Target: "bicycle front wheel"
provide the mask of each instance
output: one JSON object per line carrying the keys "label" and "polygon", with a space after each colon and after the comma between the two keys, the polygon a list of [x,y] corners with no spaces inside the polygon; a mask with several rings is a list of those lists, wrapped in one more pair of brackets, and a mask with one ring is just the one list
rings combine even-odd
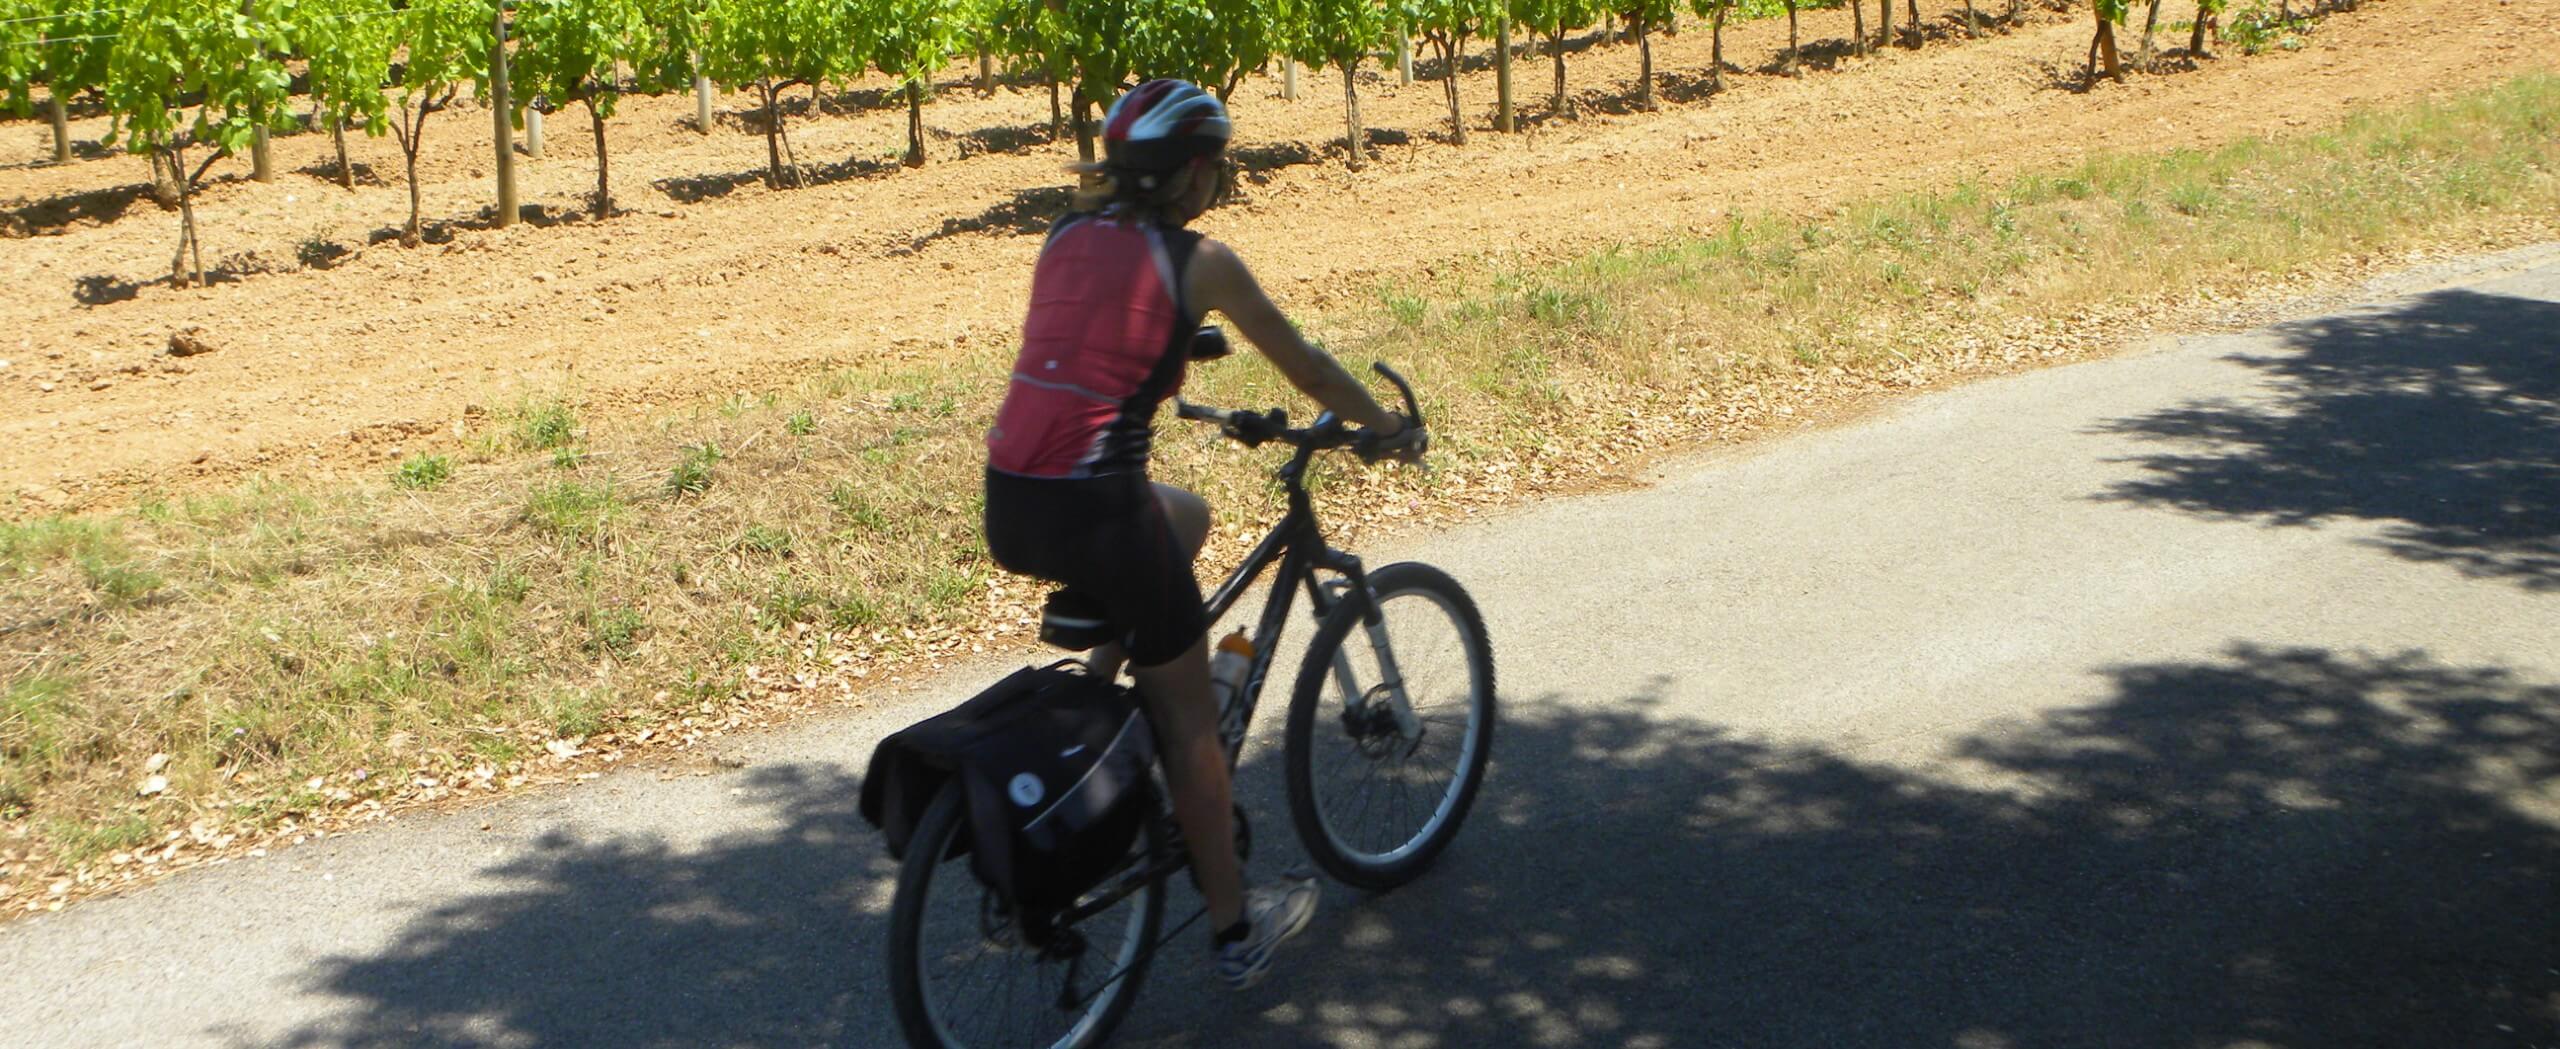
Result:
{"label": "bicycle front wheel", "polygon": [[[889,971],[892,1002],[907,1041],[919,1049],[1086,1049],[1100,1044],[1132,1007],[1160,926],[1165,896],[1162,881],[1147,882],[1109,908],[1066,931],[1079,946],[1072,952],[1029,944],[1000,900],[976,879],[966,855],[952,855],[969,826],[963,788],[955,781],[943,789],[920,818],[902,862],[891,910]],[[1152,798],[1132,800],[1150,808],[1137,849],[1138,861],[1105,888],[1138,870],[1164,846]]]}
{"label": "bicycle front wheel", "polygon": [[1487,769],[1495,719],[1494,667],[1489,640],[1474,602],[1450,576],[1428,565],[1399,562],[1367,573],[1381,621],[1375,628],[1365,622],[1363,603],[1348,599],[1330,613],[1310,644],[1298,678],[1287,721],[1285,759],[1290,807],[1298,833],[1313,859],[1333,878],[1355,887],[1385,891],[1419,875],[1454,838],[1474,799]]}

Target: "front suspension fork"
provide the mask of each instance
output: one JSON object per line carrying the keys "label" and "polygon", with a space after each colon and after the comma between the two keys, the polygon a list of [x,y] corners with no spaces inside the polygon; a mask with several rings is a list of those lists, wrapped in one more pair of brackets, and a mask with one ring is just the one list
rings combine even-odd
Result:
{"label": "front suspension fork", "polygon": [[[1409,743],[1418,740],[1423,729],[1407,691],[1383,619],[1379,604],[1357,557],[1336,551],[1325,566],[1341,572],[1346,577],[1327,586],[1336,600],[1354,600],[1360,602],[1362,626],[1371,643],[1382,679],[1374,693],[1383,697],[1400,737]],[[1332,660],[1332,673],[1345,698],[1346,715],[1355,718],[1372,698],[1372,690],[1363,688],[1344,649],[1338,645]]]}

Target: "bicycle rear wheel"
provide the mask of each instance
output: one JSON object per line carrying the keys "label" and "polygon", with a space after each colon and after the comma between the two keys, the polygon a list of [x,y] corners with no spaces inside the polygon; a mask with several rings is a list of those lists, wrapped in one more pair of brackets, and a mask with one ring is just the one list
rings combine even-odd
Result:
{"label": "bicycle rear wheel", "polygon": [[1366,626],[1359,601],[1346,601],[1330,613],[1314,637],[1299,674],[1287,721],[1285,762],[1292,819],[1310,855],[1331,877],[1371,891],[1393,888],[1420,874],[1454,838],[1475,797],[1488,765],[1495,715],[1494,668],[1489,640],[1473,601],[1451,577],[1427,564],[1398,563],[1368,573],[1393,667],[1400,676],[1414,716],[1408,723],[1396,713],[1378,635]]}
{"label": "bicycle rear wheel", "polygon": [[[962,786],[947,784],[919,820],[902,863],[891,910],[889,971],[892,1002],[909,1045],[924,1049],[1087,1049],[1105,1040],[1133,1004],[1161,925],[1165,891],[1161,880],[1146,883],[1110,908],[1075,925],[1069,932],[1083,941],[1083,950],[1072,960],[1028,944],[996,896],[977,881],[966,855],[951,855],[969,826]],[[1132,800],[1147,807],[1133,872],[1164,846],[1154,798]]]}

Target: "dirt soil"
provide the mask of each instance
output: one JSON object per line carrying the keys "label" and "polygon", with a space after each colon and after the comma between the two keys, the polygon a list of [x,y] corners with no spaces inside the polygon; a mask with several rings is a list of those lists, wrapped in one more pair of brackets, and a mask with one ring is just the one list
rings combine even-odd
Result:
{"label": "dirt soil", "polygon": [[[249,474],[378,475],[389,458],[453,443],[473,415],[553,393],[583,400],[590,422],[642,422],[707,397],[773,389],[835,364],[1012,335],[1039,233],[1064,199],[1074,142],[1049,139],[1045,89],[1001,87],[991,99],[959,86],[926,109],[933,159],[922,171],[898,168],[906,117],[878,83],[866,83],[790,129],[802,157],[844,166],[830,183],[776,194],[760,182],[764,146],[747,93],[723,95],[720,125],[708,137],[690,130],[691,97],[632,100],[609,127],[619,217],[601,224],[573,217],[595,181],[583,112],[554,115],[543,159],[521,161],[523,196],[545,219],[499,231],[472,222],[491,197],[488,113],[466,108],[434,118],[420,182],[437,241],[412,250],[382,239],[407,213],[399,152],[386,138],[351,144],[372,178],[350,193],[330,181],[327,135],[281,138],[274,183],[248,181],[245,160],[218,164],[197,204],[208,256],[239,276],[199,291],[167,285],[177,218],[149,201],[142,160],[118,155],[52,168],[42,121],[0,124],[0,393],[0,517],[111,507],[141,495],[227,484]],[[1249,172],[1245,198],[1201,223],[1249,258],[1286,307],[1312,313],[1470,259],[1531,261],[1713,229],[1739,209],[1812,211],[1855,198],[2056,166],[2093,152],[2207,144],[2333,120],[2349,108],[2461,91],[2560,63],[2560,0],[2376,0],[2327,20],[2301,50],[2207,60],[2192,70],[2073,90],[2090,29],[2085,15],[2033,10],[2024,26],[1968,42],[1952,7],[1932,22],[1929,42],[1788,77],[1757,71],[1786,45],[1782,19],[1729,29],[1727,91],[1702,95],[1709,43],[1703,23],[1653,47],[1670,84],[1661,112],[1634,111],[1635,46],[1589,47],[1568,60],[1580,118],[1544,119],[1551,66],[1542,54],[1515,65],[1526,134],[1489,132],[1495,74],[1471,61],[1461,92],[1475,125],[1465,147],[1446,144],[1446,104],[1437,79],[1397,87],[1393,69],[1363,71],[1361,110],[1379,140],[1367,171],[1344,167],[1339,76],[1306,76],[1298,102],[1281,100],[1277,80],[1249,80],[1234,100]],[[1806,13],[1808,51],[1845,50],[1848,12]],[[172,335],[192,327],[204,353],[168,356]],[[326,269],[300,265],[305,252],[345,251]],[[74,138],[97,138],[104,118],[75,121]]]}

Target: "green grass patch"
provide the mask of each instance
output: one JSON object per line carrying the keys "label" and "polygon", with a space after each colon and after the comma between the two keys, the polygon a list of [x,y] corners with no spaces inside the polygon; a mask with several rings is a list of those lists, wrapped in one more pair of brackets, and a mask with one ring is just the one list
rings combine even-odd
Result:
{"label": "green grass patch", "polygon": [[575,410],[565,402],[555,401],[530,402],[520,410],[513,426],[513,440],[517,449],[524,451],[546,451],[567,448],[579,440],[579,423]]}
{"label": "green grass patch", "polygon": [[713,467],[723,458],[716,445],[706,442],[699,445],[689,446],[683,449],[675,466],[665,481],[664,487],[669,494],[681,496],[701,494],[709,490],[714,482]]}
{"label": "green grass patch", "polygon": [[591,540],[602,539],[626,509],[610,484],[591,484],[573,480],[563,480],[537,486],[527,495],[523,518],[539,531],[556,537]]}
{"label": "green grass patch", "polygon": [[437,488],[450,479],[452,471],[450,459],[441,455],[420,454],[410,457],[402,462],[395,472],[393,482],[395,486],[403,489],[422,490]]}

